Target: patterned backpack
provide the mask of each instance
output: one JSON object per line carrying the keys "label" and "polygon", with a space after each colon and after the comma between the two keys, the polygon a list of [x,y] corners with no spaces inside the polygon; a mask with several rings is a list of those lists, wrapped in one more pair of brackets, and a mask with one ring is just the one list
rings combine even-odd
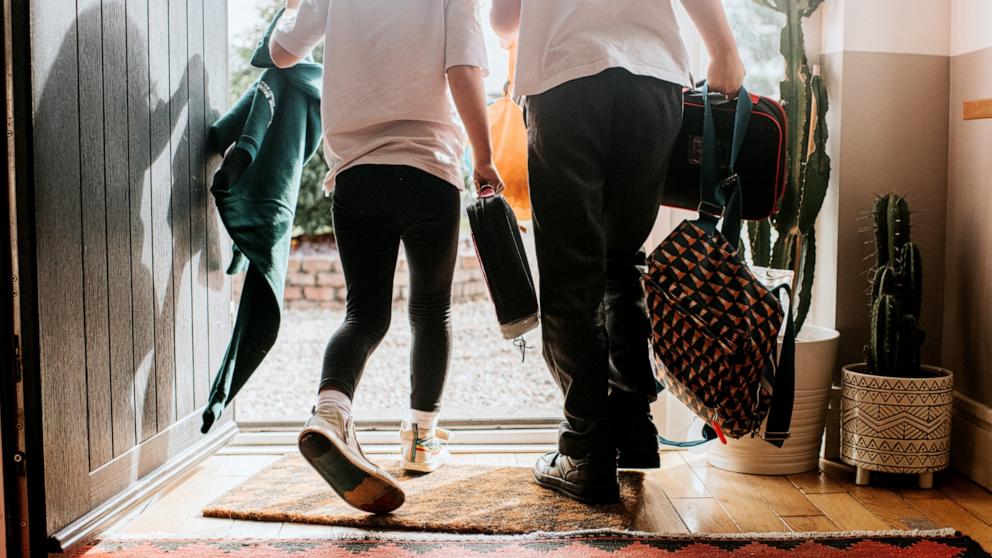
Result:
{"label": "patterned backpack", "polygon": [[[780,447],[789,434],[794,395],[794,326],[791,313],[786,317],[776,293],[789,292],[786,285],[770,290],[757,279],[738,253],[741,222],[740,180],[733,170],[750,119],[752,100],[743,88],[738,98],[727,178],[720,178],[721,168],[717,161],[717,140],[709,93],[704,85],[705,105],[699,219],[682,222],[650,255],[644,281],[652,324],[652,342],[661,384],[709,425],[703,432],[706,439],[760,435],[766,441]],[[786,330],[780,357],[775,359],[778,335],[785,320]]]}

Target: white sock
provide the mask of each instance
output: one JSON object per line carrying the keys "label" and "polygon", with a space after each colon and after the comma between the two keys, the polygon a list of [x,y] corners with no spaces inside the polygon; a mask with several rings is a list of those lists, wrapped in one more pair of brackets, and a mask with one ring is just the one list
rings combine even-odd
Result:
{"label": "white sock", "polygon": [[347,420],[351,415],[352,400],[344,393],[334,389],[325,389],[319,392],[315,406],[318,411],[323,410],[334,410],[339,412],[344,415]]}
{"label": "white sock", "polygon": [[411,423],[416,424],[421,431],[428,431],[433,429],[437,426],[439,414],[437,411],[431,412],[427,412],[415,410],[411,410],[410,417]]}

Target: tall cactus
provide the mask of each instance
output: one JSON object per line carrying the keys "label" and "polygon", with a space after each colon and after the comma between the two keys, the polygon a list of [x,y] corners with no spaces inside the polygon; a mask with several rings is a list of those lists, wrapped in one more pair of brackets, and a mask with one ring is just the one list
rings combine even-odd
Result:
{"label": "tall cactus", "polygon": [[884,376],[912,377],[920,374],[920,349],[924,336],[919,327],[922,285],[922,267],[919,248],[910,238],[910,213],[906,200],[894,193],[877,198],[872,211],[874,224],[876,270],[872,286],[870,337],[865,349],[868,366],[872,373]]}
{"label": "tall cactus", "polygon": [[[804,323],[810,308],[815,267],[816,246],[815,223],[826,195],[830,172],[830,158],[826,153],[827,131],[825,115],[828,109],[827,94],[822,78],[811,71],[806,54],[802,21],[818,8],[823,0],[754,0],[757,4],[786,14],[786,23],[781,34],[780,48],[786,62],[785,78],[780,85],[781,102],[788,118],[787,171],[787,187],[777,214],[769,219],[748,224],[752,259],[756,265],[795,271],[795,315],[798,328]],[[774,244],[771,237],[773,227],[777,233]]]}

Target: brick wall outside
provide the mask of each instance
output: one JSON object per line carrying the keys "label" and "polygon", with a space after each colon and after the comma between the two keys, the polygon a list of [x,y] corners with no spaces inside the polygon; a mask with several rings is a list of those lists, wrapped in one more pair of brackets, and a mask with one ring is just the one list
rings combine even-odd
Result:
{"label": "brick wall outside", "polygon": [[[285,309],[343,308],[346,300],[345,279],[337,253],[294,253],[290,255],[284,296]],[[452,299],[456,302],[487,297],[488,293],[481,268],[474,252],[470,250],[459,253],[452,287]],[[406,301],[409,295],[409,276],[405,258],[401,249],[394,282],[394,301]],[[235,298],[239,297],[243,276],[238,275],[234,282]]]}

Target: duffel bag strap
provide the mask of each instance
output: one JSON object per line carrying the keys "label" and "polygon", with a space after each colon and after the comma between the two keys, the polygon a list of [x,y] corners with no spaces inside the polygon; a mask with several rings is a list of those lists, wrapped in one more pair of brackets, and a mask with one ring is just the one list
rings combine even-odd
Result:
{"label": "duffel bag strap", "polygon": [[795,340],[796,336],[795,325],[791,307],[792,301],[792,293],[788,285],[779,285],[771,291],[782,300],[782,291],[789,298],[790,306],[786,315],[786,327],[781,351],[777,363],[774,367],[774,377],[772,381],[773,394],[762,438],[777,447],[781,447],[789,436],[795,395]]}
{"label": "duffel bag strap", "polygon": [[719,160],[717,134],[708,87],[705,83],[702,89],[704,107],[703,148],[700,178],[700,202],[698,208],[701,221],[715,227],[720,218],[724,219],[721,231],[734,248],[739,244],[741,224],[741,196],[739,179],[735,167],[749,124],[753,107],[752,99],[744,87],[740,88],[737,100],[729,166],[730,176],[721,179],[721,167]]}

